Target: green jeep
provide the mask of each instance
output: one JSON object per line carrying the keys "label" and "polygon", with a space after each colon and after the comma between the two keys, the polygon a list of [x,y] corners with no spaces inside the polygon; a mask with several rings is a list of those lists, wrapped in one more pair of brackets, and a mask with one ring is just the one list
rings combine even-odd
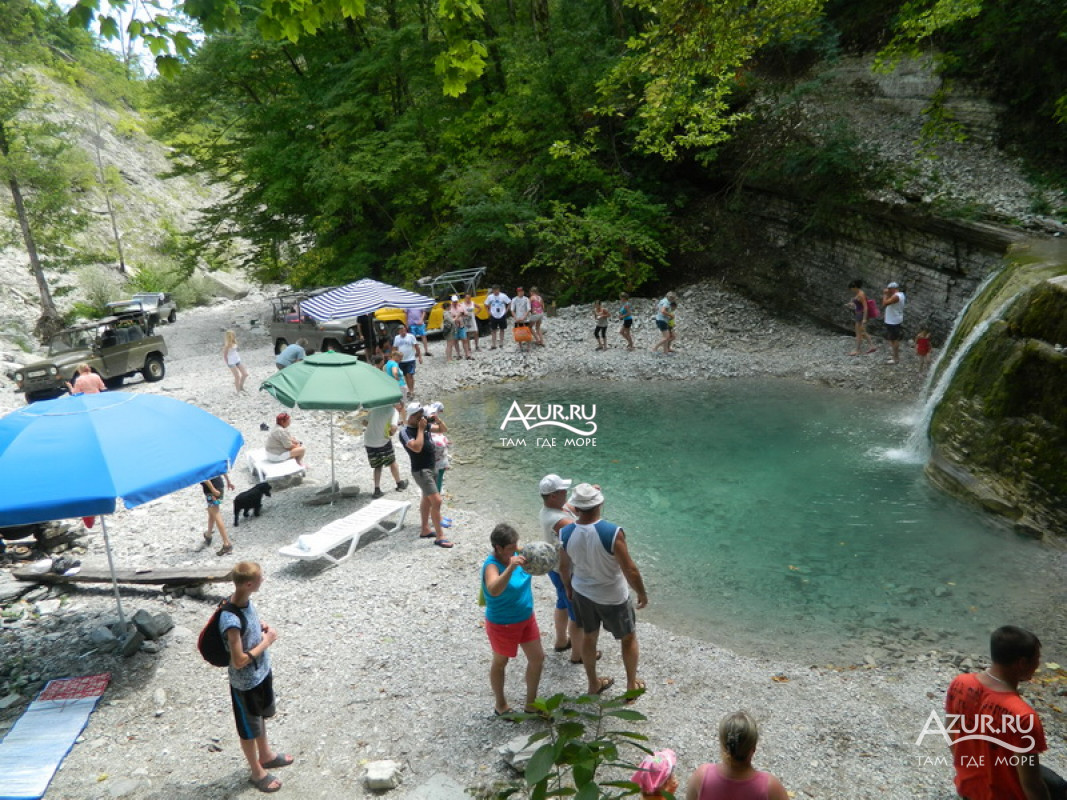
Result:
{"label": "green jeep", "polygon": [[102,378],[109,389],[119,388],[126,377],[140,373],[147,382],[160,381],[165,375],[164,357],[168,354],[162,335],[147,335],[148,321],[143,313],[113,316],[72,326],[54,335],[50,341],[48,358],[17,369],[9,373],[28,402],[60,396],[67,391],[67,382],[74,382],[79,364],[85,363]]}

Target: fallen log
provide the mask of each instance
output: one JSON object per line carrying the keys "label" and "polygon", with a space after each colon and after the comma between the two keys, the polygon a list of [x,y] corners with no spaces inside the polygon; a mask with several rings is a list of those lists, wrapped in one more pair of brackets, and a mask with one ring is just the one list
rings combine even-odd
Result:
{"label": "fallen log", "polygon": [[[232,570],[220,567],[187,567],[144,569],[117,569],[115,575],[118,583],[126,584],[147,585],[161,584],[165,586],[182,587],[201,585],[205,583],[223,582],[230,580]],[[50,572],[37,572],[25,569],[13,571],[13,577],[21,581],[52,584],[87,583],[111,583],[112,575],[106,568],[82,567],[74,575],[63,575]]]}

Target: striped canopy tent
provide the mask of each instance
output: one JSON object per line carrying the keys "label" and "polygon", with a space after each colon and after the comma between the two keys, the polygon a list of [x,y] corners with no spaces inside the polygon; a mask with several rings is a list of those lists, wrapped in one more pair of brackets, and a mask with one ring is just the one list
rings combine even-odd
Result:
{"label": "striped canopy tent", "polygon": [[369,314],[386,307],[403,309],[428,308],[434,305],[434,299],[381,282],[367,278],[332,290],[301,302],[301,310],[320,322],[341,319],[347,319]]}

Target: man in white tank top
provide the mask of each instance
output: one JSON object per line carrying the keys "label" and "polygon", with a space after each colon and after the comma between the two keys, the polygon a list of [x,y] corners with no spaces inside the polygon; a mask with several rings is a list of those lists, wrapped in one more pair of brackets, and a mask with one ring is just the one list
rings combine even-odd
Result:
{"label": "man in white tank top", "polygon": [[600,627],[604,627],[620,642],[628,690],[642,689],[646,686],[637,676],[639,651],[636,633],[635,606],[630,597],[630,588],[636,593],[636,609],[647,607],[648,599],[641,575],[629,552],[623,528],[600,518],[604,497],[599,488],[588,484],[579,484],[573,491],[569,503],[577,512],[577,521],[560,529],[561,544],[560,571],[579,626],[585,634],[582,646],[582,656],[587,676],[589,694],[600,694],[614,683],[613,679],[598,676],[596,672],[596,650]]}

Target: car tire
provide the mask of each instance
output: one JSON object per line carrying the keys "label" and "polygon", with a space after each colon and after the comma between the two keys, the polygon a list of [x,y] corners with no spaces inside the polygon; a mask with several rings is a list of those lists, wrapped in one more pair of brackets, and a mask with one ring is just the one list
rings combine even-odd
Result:
{"label": "car tire", "polygon": [[176,310],[172,310],[169,315],[167,319],[168,324],[173,324],[176,322],[177,318]]}
{"label": "car tire", "polygon": [[275,355],[279,355],[289,344],[287,340],[283,338],[278,338],[275,343],[274,350]]}
{"label": "car tire", "polygon": [[146,382],[156,382],[162,380],[165,375],[165,365],[162,357],[157,355],[151,355],[146,358],[142,373],[143,377]]}

